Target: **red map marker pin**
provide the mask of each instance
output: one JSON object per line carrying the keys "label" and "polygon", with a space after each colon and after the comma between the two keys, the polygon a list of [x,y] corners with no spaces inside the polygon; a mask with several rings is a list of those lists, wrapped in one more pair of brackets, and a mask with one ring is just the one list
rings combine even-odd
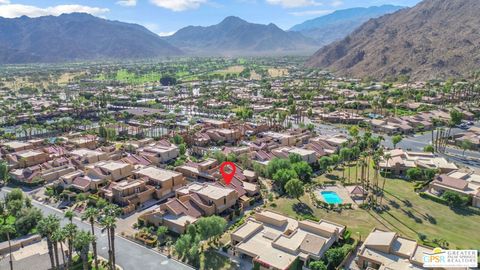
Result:
{"label": "red map marker pin", "polygon": [[[236,167],[234,163],[232,162],[223,162],[220,167],[220,171],[223,177],[225,183],[228,185],[230,184],[234,176],[236,171]],[[226,166],[230,167],[228,171],[224,171]]]}

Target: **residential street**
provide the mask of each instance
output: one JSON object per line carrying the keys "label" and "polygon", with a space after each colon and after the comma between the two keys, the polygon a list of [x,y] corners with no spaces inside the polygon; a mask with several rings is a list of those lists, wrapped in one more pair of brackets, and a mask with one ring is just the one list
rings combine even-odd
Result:
{"label": "residential street", "polygon": [[[168,258],[164,255],[116,235],[115,239],[116,259],[116,263],[126,270],[134,270],[139,269],[143,270],[154,269],[169,269],[173,270],[182,269],[194,269],[174,260]],[[108,242],[106,233],[102,234],[100,228],[96,227],[95,232],[97,239],[99,255],[105,258],[108,258]],[[62,224],[66,224],[68,220],[64,219],[61,211],[34,201],[32,201],[35,207],[39,208],[45,215],[54,214],[58,216],[62,219]],[[81,229],[90,231],[90,225],[81,221],[79,218],[75,218],[73,222]],[[0,197],[4,198],[6,192],[4,187],[0,192]]]}
{"label": "residential street", "polygon": [[[454,162],[459,163],[463,165],[473,167],[480,168],[480,151],[465,151],[465,157],[463,154],[463,150],[449,146],[447,146],[445,154],[440,154],[440,156],[447,158]],[[407,149],[411,149],[413,151],[423,151],[424,146],[431,144],[432,140],[432,136],[431,131],[421,134],[405,137],[397,146],[397,148]],[[393,148],[391,137],[392,136],[382,135],[385,139],[383,143],[386,147]],[[451,132],[452,135],[460,133],[466,131],[457,128],[453,128]],[[477,122],[475,126],[480,126],[480,123]],[[436,133],[433,134],[436,136]]]}
{"label": "residential street", "polygon": [[[463,150],[451,146],[447,146],[445,154],[439,154],[439,155],[462,165],[476,168],[480,168],[480,151],[465,151],[465,156]],[[432,137],[431,130],[422,134],[418,134],[406,136],[402,140],[397,146],[397,148],[414,151],[423,151],[424,147],[432,143]],[[348,131],[340,127],[329,124],[316,124],[316,131],[321,135],[335,135],[341,133],[348,134]],[[386,147],[393,148],[392,137],[385,134],[374,134],[377,136],[382,136],[385,140],[381,143]],[[452,136],[466,131],[458,128],[454,128],[451,131]],[[476,121],[475,126],[480,127],[480,122]],[[437,136],[435,132],[433,136]]]}

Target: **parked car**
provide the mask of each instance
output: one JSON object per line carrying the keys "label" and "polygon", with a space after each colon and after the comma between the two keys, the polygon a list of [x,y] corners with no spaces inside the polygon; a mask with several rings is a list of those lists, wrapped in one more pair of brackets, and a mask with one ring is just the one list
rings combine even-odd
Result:
{"label": "parked car", "polygon": [[468,129],[468,125],[466,123],[462,123],[458,125],[457,124],[457,128],[464,129]]}

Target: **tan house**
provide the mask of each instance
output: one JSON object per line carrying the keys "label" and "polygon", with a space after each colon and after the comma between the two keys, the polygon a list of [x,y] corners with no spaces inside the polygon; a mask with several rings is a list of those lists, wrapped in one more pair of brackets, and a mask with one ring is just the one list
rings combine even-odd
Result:
{"label": "tan house", "polygon": [[157,208],[142,215],[139,219],[146,223],[157,226],[162,225],[166,226],[172,231],[180,234],[185,232],[187,226],[197,221],[197,219],[203,216],[208,216],[221,214],[227,210],[231,209],[237,202],[238,196],[235,190],[220,185],[208,183],[203,184],[193,183],[176,191],[176,198],[170,198],[167,202],[162,204]]}
{"label": "tan house", "polygon": [[312,260],[320,260],[324,254],[334,243],[340,239],[346,228],[345,226],[323,220],[316,222],[307,220],[299,221],[277,213],[267,210],[262,210],[249,217],[246,222],[231,234],[231,243],[233,255],[245,259],[251,259],[255,264],[259,264],[261,269],[273,269],[278,270],[289,269],[296,260],[300,260],[306,266]]}
{"label": "tan house", "polygon": [[295,136],[289,134],[283,133],[274,132],[268,131],[270,132],[263,132],[259,134],[260,139],[261,138],[264,137],[268,137],[282,146],[292,146],[296,145],[297,141]]}
{"label": "tan house", "polygon": [[221,129],[210,129],[206,131],[206,133],[210,139],[216,142],[223,142],[232,143],[237,141],[242,137],[242,133],[237,129],[231,129],[223,128]]}
{"label": "tan house", "polygon": [[211,126],[217,128],[227,128],[229,127],[229,123],[225,121],[212,119],[202,119],[203,123],[207,126]]}
{"label": "tan house", "polygon": [[86,165],[95,163],[101,161],[107,160],[108,158],[108,154],[102,151],[96,150],[92,150],[85,148],[80,148],[74,150],[70,152],[70,156],[75,160],[76,160],[78,165],[80,165],[79,167],[85,166]]}
{"label": "tan house", "polygon": [[14,141],[9,141],[1,144],[2,150],[2,152],[6,153],[11,152],[17,152],[25,150],[29,150],[34,148],[33,144],[29,143],[30,142]]}
{"label": "tan house", "polygon": [[480,175],[472,172],[468,173],[459,171],[454,171],[447,174],[438,175],[429,185],[428,192],[432,193],[433,195],[440,196],[446,191],[451,191],[471,198],[471,204],[472,206],[480,208]]}
{"label": "tan house", "polygon": [[423,152],[417,152],[405,151],[401,149],[395,149],[385,153],[390,154],[391,158],[387,160],[384,159],[380,161],[380,168],[385,171],[392,173],[399,176],[405,176],[408,169],[413,168],[434,169],[438,169],[442,173],[448,173],[453,171],[458,170],[458,167],[453,163],[446,160],[445,158],[436,156],[435,154]]}
{"label": "tan house", "polygon": [[88,165],[84,168],[88,175],[90,172],[94,172],[98,175],[104,175],[107,179],[112,181],[116,181],[127,178],[132,175],[133,167],[131,164],[126,163],[118,161],[112,161],[101,161],[94,164]]}
{"label": "tan house", "polygon": [[155,192],[155,188],[153,186],[147,185],[146,181],[142,179],[128,179],[117,182],[112,182],[107,185],[100,190],[101,194],[110,202],[118,205],[123,208],[124,214],[130,213],[134,211],[144,203],[152,199]]}
{"label": "tan house", "polygon": [[164,140],[154,144],[150,144],[137,150],[137,154],[142,156],[151,161],[154,165],[158,165],[166,163],[173,160],[179,156],[179,148],[175,145],[174,145],[169,142]]}
{"label": "tan house", "polygon": [[97,148],[98,144],[98,137],[94,135],[87,135],[83,136],[79,136],[71,138],[68,139],[68,143],[72,144],[77,148],[84,148],[93,150],[93,149]]}
{"label": "tan house", "polygon": [[209,205],[213,205],[215,210],[213,214],[220,214],[227,210],[232,208],[237,202],[238,198],[238,194],[234,189],[217,184],[211,183],[193,183],[181,188],[176,191],[176,197],[179,198],[185,195],[192,194],[196,194],[202,199]]}
{"label": "tan house", "polygon": [[215,173],[219,174],[218,170],[216,170],[219,164],[215,159],[211,159],[209,158],[199,163],[189,162],[174,169],[181,173],[188,178],[192,180],[200,180],[215,181],[218,177],[214,175]]}
{"label": "tan house", "polygon": [[9,164],[13,168],[23,168],[33,166],[46,162],[51,159],[48,154],[41,150],[27,149],[29,150],[23,150],[13,153],[5,155],[5,159]]}
{"label": "tan house", "polygon": [[139,219],[149,225],[159,226],[162,225],[167,227],[172,231],[180,234],[184,233],[188,225],[195,223],[197,219],[203,216],[212,216],[215,212],[215,206],[209,204],[199,196],[195,194],[188,194],[190,195],[185,195],[178,198],[172,198],[155,209],[140,216]]}
{"label": "tan house", "polygon": [[370,270],[377,269],[393,269],[397,270],[406,269],[414,269],[421,270],[428,269],[423,267],[423,257],[425,253],[432,253],[433,249],[420,245],[415,241],[401,236],[394,232],[383,231],[375,228],[369,235],[359,250],[356,260],[356,263],[360,269],[366,269]]}
{"label": "tan house", "polygon": [[85,192],[92,190],[98,190],[108,182],[107,178],[103,175],[97,175],[91,171],[88,175],[81,170],[77,170],[70,173],[64,175],[59,178],[57,184],[62,186],[65,188],[73,188],[80,191]]}
{"label": "tan house", "polygon": [[54,164],[57,166],[53,166],[50,164],[43,164],[29,167],[22,169],[15,169],[10,172],[10,176],[14,179],[20,182],[29,183],[40,181],[44,181],[48,183],[58,179],[62,176],[75,171],[75,167],[70,164],[66,163],[60,164]]}
{"label": "tan house", "polygon": [[279,147],[281,148],[273,149],[272,152],[275,156],[283,158],[287,157],[291,154],[295,154],[299,155],[302,159],[304,161],[310,164],[317,162],[317,156],[315,151],[314,150],[306,149],[295,147]]}
{"label": "tan house", "polygon": [[133,172],[135,178],[139,178],[143,179],[147,181],[148,185],[155,187],[155,194],[157,199],[160,199],[172,196],[174,196],[176,190],[186,185],[186,180],[184,176],[179,172],[162,169],[155,167],[151,166],[149,167],[142,168]]}

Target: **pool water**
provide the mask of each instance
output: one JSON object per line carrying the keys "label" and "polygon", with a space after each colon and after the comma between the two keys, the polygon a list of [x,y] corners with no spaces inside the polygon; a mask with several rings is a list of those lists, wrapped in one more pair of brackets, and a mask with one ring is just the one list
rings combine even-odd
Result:
{"label": "pool water", "polygon": [[329,204],[340,204],[343,202],[341,198],[340,198],[336,192],[332,191],[322,191],[321,194],[326,202]]}

